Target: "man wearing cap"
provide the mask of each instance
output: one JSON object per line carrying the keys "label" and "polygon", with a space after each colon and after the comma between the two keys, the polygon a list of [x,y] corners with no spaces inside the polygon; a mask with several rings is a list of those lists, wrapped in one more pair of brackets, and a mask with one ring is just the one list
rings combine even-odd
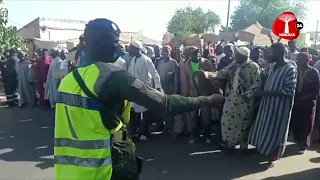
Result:
{"label": "man wearing cap", "polygon": [[239,47],[236,52],[235,57],[235,61],[225,68],[219,71],[215,72],[210,72],[198,71],[199,75],[204,76],[213,80],[216,79],[223,79],[227,80],[231,84],[230,91],[226,95],[226,101],[224,105],[223,110],[221,121],[221,127],[222,139],[227,150],[233,151],[236,145],[241,145],[241,149],[248,149],[247,139],[248,135],[251,125],[253,119],[255,106],[254,105],[255,102],[253,96],[255,92],[259,90],[261,84],[260,71],[259,65],[249,59],[250,54],[250,50],[245,47]]}
{"label": "man wearing cap", "polygon": [[[125,99],[147,107],[160,114],[166,113],[171,114],[176,114],[195,110],[207,105],[219,105],[223,102],[223,98],[219,95],[215,95],[189,98],[176,95],[166,95],[161,92],[151,88],[146,84],[132,76],[128,72],[109,64],[115,62],[120,56],[118,46],[121,31],[117,25],[109,20],[101,18],[90,21],[86,26],[84,34],[84,38],[86,43],[86,51],[90,64],[84,67],[80,67],[76,69],[63,78],[58,90],[55,119],[54,159],[55,178],[58,180],[73,179],[108,180],[137,180],[141,169],[141,165],[134,154],[135,150],[134,146],[123,125],[126,121],[130,112],[127,108]],[[133,60],[142,60],[141,57]]]}
{"label": "man wearing cap", "polygon": [[[133,58],[131,58],[128,72],[133,76],[138,79],[140,80],[150,87],[153,87],[153,84],[152,79],[154,82],[154,88],[160,91],[162,91],[160,79],[160,77],[151,59],[143,53],[142,54],[143,47],[142,43],[138,40],[134,40],[131,44],[129,48],[129,55]],[[150,111],[148,111],[147,107],[142,106],[137,104],[133,102],[132,105],[132,109],[133,107],[135,114],[136,112],[136,118],[134,118],[134,121],[140,121],[141,119],[140,127],[139,131],[140,129],[139,135],[141,140],[147,140],[147,138],[150,134],[149,129],[149,125],[150,127],[152,118],[151,120],[152,115]],[[131,130],[135,131],[136,127],[132,127],[133,129]],[[136,123],[132,122],[133,124],[131,125],[137,124],[139,123]]]}
{"label": "man wearing cap", "polygon": [[54,108],[55,106],[55,101],[57,94],[58,88],[59,82],[60,84],[60,79],[58,76],[59,74],[61,61],[62,61],[60,57],[61,53],[61,49],[55,47],[50,51],[50,55],[52,59],[49,68],[47,76],[47,78],[45,90],[45,99],[48,100],[49,100],[51,108]]}

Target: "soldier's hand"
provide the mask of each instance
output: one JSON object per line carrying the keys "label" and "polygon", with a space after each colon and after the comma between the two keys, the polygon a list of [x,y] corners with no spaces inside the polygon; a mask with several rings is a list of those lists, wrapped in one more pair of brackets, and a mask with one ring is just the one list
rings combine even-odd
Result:
{"label": "soldier's hand", "polygon": [[208,101],[208,105],[214,107],[222,107],[225,101],[225,100],[224,96],[223,96],[219,94],[214,94],[212,95],[207,97]]}

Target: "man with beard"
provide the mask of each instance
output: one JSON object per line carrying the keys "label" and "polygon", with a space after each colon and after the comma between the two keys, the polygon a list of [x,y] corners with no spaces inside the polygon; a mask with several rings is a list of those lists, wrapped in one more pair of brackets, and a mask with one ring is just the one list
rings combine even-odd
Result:
{"label": "man with beard", "polygon": [[248,148],[247,139],[254,115],[255,106],[254,105],[255,102],[253,96],[255,92],[259,90],[261,84],[260,71],[258,64],[249,59],[250,54],[250,50],[245,47],[239,47],[235,55],[235,61],[225,68],[219,71],[215,72],[205,72],[201,70],[197,72],[199,75],[212,80],[219,79],[223,79],[228,81],[232,85],[229,92],[226,95],[226,101],[224,105],[223,110],[221,121],[221,126],[222,140],[224,143],[226,150],[234,150],[236,145],[240,145],[241,150],[245,150]]}
{"label": "man with beard", "polygon": [[267,77],[266,80],[263,91],[258,91],[255,95],[262,98],[256,119],[253,124],[249,137],[249,144],[255,146],[260,154],[267,156],[269,156],[270,167],[273,167],[276,162],[284,152],[287,140],[288,132],[294,99],[297,80],[297,69],[292,62],[285,59],[286,47],[281,43],[276,43],[271,46],[271,53],[272,55],[270,59],[273,63],[263,72],[263,76]]}

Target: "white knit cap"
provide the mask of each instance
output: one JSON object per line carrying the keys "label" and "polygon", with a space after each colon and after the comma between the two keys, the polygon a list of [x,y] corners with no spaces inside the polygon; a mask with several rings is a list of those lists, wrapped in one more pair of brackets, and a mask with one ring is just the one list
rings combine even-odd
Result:
{"label": "white knit cap", "polygon": [[142,49],[143,45],[141,41],[135,40],[131,42],[132,46],[133,46],[139,49]]}
{"label": "white knit cap", "polygon": [[52,50],[52,51],[61,52],[61,49],[57,47],[53,47]]}
{"label": "white knit cap", "polygon": [[142,46],[141,51],[145,54],[147,54],[147,49],[143,47]]}
{"label": "white knit cap", "polygon": [[241,54],[248,57],[250,56],[250,50],[246,47],[242,46],[242,47],[237,48],[237,51]]}

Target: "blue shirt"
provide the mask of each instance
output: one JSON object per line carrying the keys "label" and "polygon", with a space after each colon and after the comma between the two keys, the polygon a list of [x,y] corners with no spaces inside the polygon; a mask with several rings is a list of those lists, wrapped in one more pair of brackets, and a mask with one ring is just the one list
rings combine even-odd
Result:
{"label": "blue shirt", "polygon": [[226,57],[222,57],[220,60],[220,61],[217,66],[217,71],[219,71],[224,68],[228,66],[228,65],[233,61],[228,58],[229,57],[224,56]]}
{"label": "blue shirt", "polygon": [[319,60],[312,66],[320,72],[320,60]]}

